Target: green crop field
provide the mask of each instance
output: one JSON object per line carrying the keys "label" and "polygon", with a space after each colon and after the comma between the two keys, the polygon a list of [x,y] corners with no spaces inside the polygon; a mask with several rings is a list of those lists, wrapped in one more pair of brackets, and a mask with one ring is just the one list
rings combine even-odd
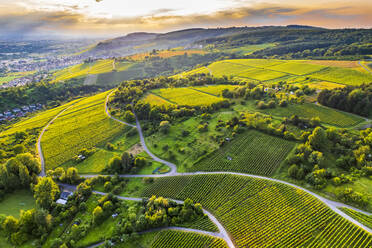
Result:
{"label": "green crop field", "polygon": [[355,211],[355,210],[343,207],[341,210],[350,216],[366,226],[370,228],[372,228],[372,215],[368,215]]}
{"label": "green crop field", "polygon": [[297,115],[303,117],[309,118],[318,117],[320,118],[321,122],[339,127],[347,127],[354,126],[364,121],[364,119],[350,114],[338,111],[334,109],[324,107],[309,103],[305,103],[303,104],[293,104],[287,106],[283,108],[277,107],[273,109],[269,109],[261,110],[259,111],[264,113],[284,117],[289,117],[292,115]]}
{"label": "green crop field", "polygon": [[76,155],[78,155],[78,151],[83,148],[91,148],[95,146],[101,145],[119,135],[124,133],[129,128],[109,118],[104,111],[104,105],[105,99],[108,93],[104,92],[94,96],[86,98],[81,101],[65,112],[51,124],[43,136],[41,142],[47,168],[54,168],[70,160]]}
{"label": "green crop field", "polygon": [[33,194],[30,190],[24,189],[20,190],[18,190],[11,193],[5,195],[4,199],[0,201],[0,215],[7,215],[5,216],[11,215],[17,218],[19,217],[21,209],[22,210],[28,210],[36,207],[35,199],[33,198]]}
{"label": "green crop field", "polygon": [[238,136],[221,148],[210,154],[197,163],[191,169],[194,171],[232,171],[249,173],[270,176],[285,158],[289,152],[293,149],[295,143],[277,137],[271,136],[254,130],[250,130],[245,133]]}
{"label": "green crop field", "polygon": [[221,77],[225,75],[230,76],[230,75],[235,76],[236,76],[245,70],[250,69],[247,66],[235,63],[232,63],[228,61],[218,61],[214,63],[213,63],[207,67],[211,70],[212,75],[217,77]]}
{"label": "green crop field", "polygon": [[192,198],[195,202],[200,202],[204,207],[212,212],[222,223],[231,236],[237,247],[361,247],[369,247],[372,243],[372,235],[349,222],[335,213],[317,199],[302,191],[283,184],[260,179],[250,178],[232,175],[200,175],[196,176],[184,176],[161,178],[157,178],[154,183],[146,186],[141,193],[144,196],[156,195],[178,199]]}
{"label": "green crop field", "polygon": [[236,59],[232,60],[224,60],[227,62],[238,64],[251,67],[263,68],[267,68],[271,66],[278,65],[286,62],[285,60],[267,59]]}
{"label": "green crop field", "polygon": [[206,67],[199,67],[201,68],[197,68],[189,71],[183,72],[173,76],[171,77],[178,79],[176,78],[181,78],[197,74],[208,74],[210,73],[208,68]]}
{"label": "green crop field", "polygon": [[367,72],[361,72],[353,69],[345,68],[330,67],[326,69],[319,72],[314,73],[308,76],[317,79],[329,81],[342,84],[351,85],[360,85],[364,83],[368,83],[372,82],[372,74]]}
{"label": "green crop field", "polygon": [[152,105],[159,106],[167,106],[174,105],[174,104],[166,100],[165,99],[154,94],[152,94],[150,93],[145,96],[143,100],[145,100],[143,101]]}
{"label": "green crop field", "polygon": [[[67,80],[73,78],[80,77],[84,77],[88,75],[89,74],[97,74],[110,72],[113,70],[114,60],[110,59],[106,59],[108,60],[98,60],[94,62],[90,63],[86,63],[80,64],[63,69],[54,73],[55,80],[56,82],[61,81]],[[122,68],[127,66],[126,64],[120,63],[118,68]]]}
{"label": "green crop field", "polygon": [[166,231],[162,231],[157,235],[155,240],[152,243],[151,247],[154,248],[176,248],[174,247],[181,248],[193,248],[197,247],[214,248],[222,248],[227,247],[226,243],[223,240],[208,236],[190,232]]}
{"label": "green crop field", "polygon": [[207,93],[217,96],[221,96],[223,90],[227,89],[231,91],[232,91],[242,86],[232,85],[209,85],[211,86],[193,87],[190,88]]}
{"label": "green crop field", "polygon": [[242,72],[237,74],[238,77],[248,78],[257,80],[261,81],[265,81],[283,77],[286,76],[287,76],[287,74],[280,72],[263,69],[256,68],[253,68],[245,70]]}
{"label": "green crop field", "polygon": [[272,70],[279,71],[291,74],[299,75],[303,75],[313,73],[322,70],[326,68],[325,66],[312,64],[300,63],[292,62],[288,62],[286,63],[282,63],[278,65],[270,66],[269,69]]}
{"label": "green crop field", "polygon": [[194,90],[190,88],[168,88],[166,89],[162,89],[153,91],[153,93],[158,95],[161,97],[166,99],[172,103],[183,106],[185,105],[190,106],[197,106],[210,105],[214,103],[217,103],[225,99],[223,99],[223,98],[204,93]]}

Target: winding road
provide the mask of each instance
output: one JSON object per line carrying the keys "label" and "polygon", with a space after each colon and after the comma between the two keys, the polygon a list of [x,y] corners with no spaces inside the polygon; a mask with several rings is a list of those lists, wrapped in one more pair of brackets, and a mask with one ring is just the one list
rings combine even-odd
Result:
{"label": "winding road", "polygon": [[[137,128],[140,137],[140,141],[143,148],[151,157],[154,160],[169,166],[172,169],[167,174],[137,175],[119,175],[120,177],[127,178],[135,178],[150,177],[154,178],[158,177],[181,176],[203,175],[220,174],[226,174],[243,176],[266,180],[284,184],[306,192],[321,201],[336,213],[368,232],[372,234],[372,230],[351,217],[340,210],[339,207],[344,207],[352,209],[362,213],[370,215],[369,213],[345,204],[327,199],[307,189],[291,183],[277,179],[255,175],[245,173],[227,172],[202,172],[178,173],[176,165],[172,163],[159,158],[150,151],[146,144],[145,139],[138,119],[136,115],[136,125],[133,125],[120,120],[114,117],[109,113],[108,106],[109,97],[111,96],[114,91],[112,91],[106,96],[105,107],[105,113],[112,119],[126,125]],[[224,239],[230,248],[235,248],[235,246],[227,232],[223,226],[211,213],[204,209],[203,208],[204,213],[208,215],[212,222],[218,227],[219,231],[218,233],[212,233],[199,230],[178,227],[177,230],[198,232],[199,233],[218,237]],[[44,160],[40,143],[42,136],[47,129],[49,125],[65,111],[72,106],[70,106],[62,111],[45,126],[38,139],[38,151],[42,166],[42,171],[39,176],[45,176]],[[119,199],[137,201],[141,201],[141,198],[137,198],[117,196]],[[83,177],[88,178],[97,176],[99,175],[80,175]],[[104,195],[105,193],[97,191],[93,193]],[[181,203],[183,201],[176,200],[172,200]]]}
{"label": "winding road", "polygon": [[369,66],[365,66],[362,62],[363,61],[358,61],[358,64],[362,67],[367,71],[370,73],[372,73],[372,71],[367,67]]}

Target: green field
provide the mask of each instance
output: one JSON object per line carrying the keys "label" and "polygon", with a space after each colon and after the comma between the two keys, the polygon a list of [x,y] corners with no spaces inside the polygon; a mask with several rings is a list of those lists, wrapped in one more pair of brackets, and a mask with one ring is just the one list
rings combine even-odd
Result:
{"label": "green field", "polygon": [[256,80],[260,81],[264,81],[271,80],[287,76],[287,74],[280,72],[263,69],[255,68],[252,68],[245,70],[242,72],[237,74],[236,76],[239,77],[247,78]]}
{"label": "green field", "polygon": [[212,248],[213,247],[223,248],[227,247],[226,243],[223,240],[208,236],[190,232],[165,231],[162,231],[157,235],[155,240],[153,240],[151,247],[154,248],[173,248],[177,247],[182,248],[208,247]]}
{"label": "green field", "polygon": [[[212,114],[209,121],[208,132],[199,132],[198,127],[202,119],[199,117],[194,117],[178,122],[171,123],[171,126],[168,134],[164,134],[160,132],[155,133],[146,137],[146,144],[153,153],[160,157],[174,162],[178,167],[179,171],[189,170],[199,158],[199,157],[214,151],[219,148],[219,143],[212,137],[217,136],[223,136],[230,137],[231,133],[223,127],[220,131],[215,130],[219,120],[227,121],[238,114],[235,112],[230,111],[228,112],[223,112]],[[186,136],[182,135],[182,131],[187,131],[190,133]],[[165,149],[166,146],[169,149]]]}
{"label": "green field", "polygon": [[348,208],[344,208],[344,207],[340,209],[354,219],[358,221],[364,225],[370,228],[372,228],[372,215],[367,215],[356,211]]}
{"label": "green field", "polygon": [[316,72],[322,70],[326,68],[325,66],[310,64],[301,63],[291,62],[286,62],[288,63],[283,63],[278,65],[270,66],[269,69],[272,70],[279,71],[291,74],[300,75],[304,75]]}
{"label": "green field", "polygon": [[[330,61],[311,63],[311,61],[301,60],[288,60],[266,59],[231,59],[229,60],[223,60],[212,63],[205,69],[199,69],[205,72],[208,68],[213,76],[220,77],[225,76],[232,76],[241,79],[247,78],[264,82],[276,79],[283,79],[287,76],[296,77],[306,76],[314,82],[321,81],[346,85],[360,85],[360,84],[372,82],[372,77],[371,73],[360,71],[358,69],[346,68],[343,63],[340,63],[340,67],[337,67],[338,63]],[[197,73],[197,69],[177,75],[189,75]]]}
{"label": "green field", "polygon": [[289,117],[292,115],[297,115],[301,117],[311,118],[316,117],[320,118],[321,122],[339,127],[347,127],[354,126],[365,120],[363,118],[359,117],[333,109],[324,107],[309,103],[305,103],[303,104],[292,104],[287,106],[283,108],[279,107],[272,109],[266,109],[261,111],[261,112],[278,116],[285,117]]}
{"label": "green field", "polygon": [[207,93],[217,96],[221,96],[223,90],[227,89],[228,90],[232,91],[242,86],[234,85],[208,85],[210,86],[192,87],[190,88]]}
{"label": "green field", "polygon": [[161,178],[156,179],[154,183],[146,186],[139,195],[148,196],[154,194],[175,199],[183,199],[190,198],[200,203],[214,214],[229,232],[237,247],[369,247],[372,242],[372,236],[335,213],[311,195],[286,185],[265,180],[229,175],[201,175],[197,176],[184,176]]}
{"label": "green field", "polygon": [[161,106],[167,106],[176,105],[172,103],[161,97],[150,93],[146,95],[143,100],[145,100],[143,101],[152,104],[150,105]]}
{"label": "green field", "polygon": [[272,136],[253,130],[246,131],[246,133],[239,135],[231,141],[226,144],[221,148],[210,154],[197,163],[190,169],[193,171],[229,171],[242,172],[268,176],[272,175],[275,170],[286,157],[289,152],[293,149],[295,143],[276,137]]}
{"label": "green field", "polygon": [[36,207],[35,198],[34,200],[33,195],[31,191],[29,190],[23,189],[25,190],[18,190],[11,193],[5,195],[3,200],[1,201],[0,202],[0,215],[7,215],[5,216],[11,215],[17,218],[19,217],[21,209],[22,210],[26,210],[31,209]]}
{"label": "green field", "polygon": [[314,73],[310,75],[309,76],[316,79],[329,81],[342,84],[351,85],[360,85],[364,83],[371,83],[372,81],[372,74],[367,72],[366,73],[357,71],[357,70],[347,68],[343,68],[331,67],[326,69],[319,72]]}
{"label": "green field", "polygon": [[83,99],[65,112],[51,124],[43,136],[41,142],[46,165],[48,169],[54,168],[72,159],[83,148],[90,148],[104,145],[119,135],[119,136],[130,130],[130,128],[109,118],[104,111],[104,105],[106,97],[108,93],[104,92],[94,96]]}
{"label": "green field", "polygon": [[209,94],[206,94],[196,90],[194,90],[191,88],[168,88],[164,89],[154,90],[153,93],[167,100],[172,103],[183,106],[208,106],[212,104],[220,102],[224,100],[222,97],[213,96]]}

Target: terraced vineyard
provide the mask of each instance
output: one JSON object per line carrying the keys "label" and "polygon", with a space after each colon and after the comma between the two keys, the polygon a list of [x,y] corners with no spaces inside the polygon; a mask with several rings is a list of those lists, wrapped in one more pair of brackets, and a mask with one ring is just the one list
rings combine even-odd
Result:
{"label": "terraced vineyard", "polygon": [[216,238],[204,235],[188,232],[166,231],[161,231],[156,237],[151,246],[153,248],[173,248],[177,247],[181,248],[192,248],[196,247],[215,248],[222,248],[227,247],[226,243],[221,239]]}
{"label": "terraced vineyard", "polygon": [[248,78],[257,80],[261,81],[265,81],[283,77],[287,75],[286,73],[282,73],[282,72],[268,70],[264,69],[255,68],[251,68],[249,69],[237,74],[238,77]]}
{"label": "terraced vineyard", "polygon": [[197,163],[189,170],[196,171],[232,171],[249,173],[270,176],[285,158],[289,152],[293,149],[295,143],[276,137],[265,134],[255,130],[250,130],[243,134],[239,135],[230,142],[206,157]]}
{"label": "terraced vineyard", "polygon": [[357,220],[361,223],[370,228],[372,228],[372,215],[367,215],[356,211],[348,208],[341,208],[341,210],[353,218]]}
{"label": "terraced vineyard", "polygon": [[165,89],[155,90],[154,93],[165,99],[169,100],[172,103],[179,104],[177,105],[198,106],[209,105],[220,102],[224,100],[223,98],[204,93],[194,90],[190,88],[167,88]]}
{"label": "terraced vineyard", "polygon": [[288,117],[292,115],[296,115],[308,118],[319,117],[322,122],[339,127],[348,127],[356,125],[364,120],[360,117],[359,117],[346,113],[341,112],[334,109],[324,107],[313,104],[307,103],[303,103],[305,104],[288,105],[288,107],[282,108],[275,108],[273,109],[259,110],[264,113],[275,115],[283,117]]}
{"label": "terraced vineyard", "polygon": [[51,124],[49,128],[43,136],[41,142],[47,168],[53,168],[66,162],[74,157],[81,148],[90,148],[104,143],[110,140],[117,135],[124,132],[129,128],[107,117],[104,111],[104,106],[105,98],[108,93],[106,92],[90,97],[86,98],[65,112]]}
{"label": "terraced vineyard", "polygon": [[153,184],[147,185],[141,194],[145,196],[155,195],[179,199],[192,198],[195,202],[199,202],[219,219],[230,234],[237,247],[361,247],[369,247],[372,243],[372,235],[349,222],[335,213],[314,197],[302,191],[283,184],[265,180],[232,175],[199,175],[195,176],[185,176],[157,178]]}

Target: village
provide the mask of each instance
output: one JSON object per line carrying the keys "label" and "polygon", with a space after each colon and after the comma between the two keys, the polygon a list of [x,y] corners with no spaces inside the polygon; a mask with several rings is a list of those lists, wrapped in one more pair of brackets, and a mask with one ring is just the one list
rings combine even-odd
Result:
{"label": "village", "polygon": [[8,110],[2,113],[0,113],[0,122],[10,121],[16,118],[25,116],[30,113],[34,112],[43,108],[43,105],[39,104],[31,104],[31,105],[20,107],[22,108],[15,108],[11,110]]}

